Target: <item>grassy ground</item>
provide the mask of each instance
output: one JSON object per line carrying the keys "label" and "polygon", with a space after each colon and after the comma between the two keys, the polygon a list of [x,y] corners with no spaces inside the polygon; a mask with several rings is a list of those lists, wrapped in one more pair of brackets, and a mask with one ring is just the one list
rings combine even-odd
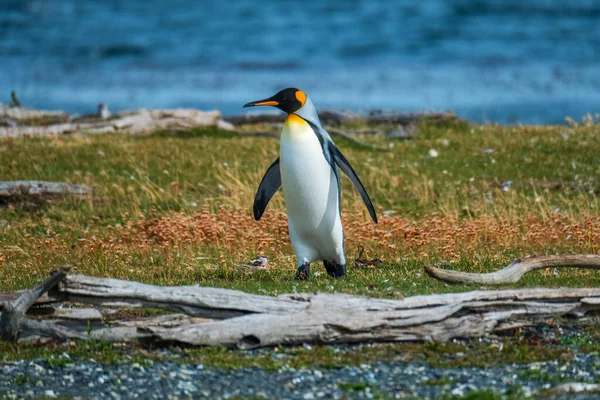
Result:
{"label": "grassy ground", "polygon": [[[372,135],[361,139],[390,149],[386,152],[364,148],[340,139],[335,139],[361,177],[380,213],[380,223],[374,226],[347,178],[343,178],[343,207],[349,265],[364,247],[363,258],[383,260],[377,268],[350,269],[347,279],[336,281],[329,279],[320,265],[313,266],[313,279],[307,282],[294,282],[295,260],[288,236],[282,196],[277,193],[260,223],[253,220],[251,213],[253,195],[264,172],[278,153],[278,140],[241,136],[210,128],[179,132],[159,132],[147,136],[105,135],[0,141],[0,176],[2,180],[34,179],[88,184],[94,188],[94,194],[85,200],[67,199],[38,203],[24,198],[0,204],[0,292],[30,287],[58,266],[69,262],[81,273],[170,285],[195,284],[235,288],[261,294],[278,294],[296,291],[336,291],[394,298],[411,295],[470,290],[474,287],[442,284],[423,275],[422,266],[446,260],[450,268],[478,272],[494,270],[525,254],[597,253],[600,242],[600,211],[598,207],[600,135],[599,126],[522,127],[480,126],[457,123],[438,125],[423,123],[415,140],[391,141]],[[255,366],[277,369],[283,365],[326,367],[397,359],[416,360],[442,367],[532,362],[573,357],[568,343],[545,346],[508,338],[499,352],[497,343],[443,344],[413,344],[351,349],[339,352],[328,347],[278,349],[287,355],[281,362],[270,353],[243,353],[214,349],[172,349],[180,361],[201,363],[220,368]],[[106,363],[171,358],[141,349],[125,349],[100,343],[69,345],[56,348],[25,346],[17,348],[0,343],[4,361],[21,358],[41,358],[61,363],[60,353]],[[534,271],[515,286],[599,286],[598,272],[586,270]],[[253,270],[240,266],[260,253],[269,257],[269,270]],[[596,336],[580,346],[583,352],[599,350]],[[248,130],[263,131],[271,128],[259,125]],[[483,393],[479,398],[494,398]]]}
{"label": "grassy ground", "polygon": [[[437,283],[422,274],[422,266],[445,260],[455,269],[480,272],[500,268],[515,258],[528,254],[597,253],[600,242],[600,211],[598,207],[600,135],[599,127],[531,127],[476,126],[460,122],[443,125],[422,124],[415,140],[391,141],[374,137],[363,138],[392,150],[388,152],[366,149],[340,139],[336,142],[358,171],[381,214],[379,225],[372,224],[350,182],[344,178],[343,207],[349,265],[364,246],[364,258],[383,260],[382,265],[374,269],[350,270],[347,280],[329,280],[321,266],[315,266],[311,282],[294,282],[295,260],[288,236],[282,195],[277,193],[260,223],[251,219],[252,198],[264,171],[278,155],[278,140],[266,138],[249,138],[210,128],[183,132],[160,132],[147,136],[108,135],[6,140],[0,143],[0,175],[3,180],[34,179],[90,184],[95,194],[85,201],[69,199],[34,205],[26,200],[2,204],[0,213],[0,289],[6,291],[31,286],[61,264],[71,263],[82,273],[130,279],[159,284],[198,284],[236,288],[258,293],[277,294],[293,291],[339,291],[389,297],[469,289]],[[549,271],[530,274],[517,286],[597,286],[600,281],[595,271]],[[253,271],[238,266],[260,254],[270,257],[268,271]]]}

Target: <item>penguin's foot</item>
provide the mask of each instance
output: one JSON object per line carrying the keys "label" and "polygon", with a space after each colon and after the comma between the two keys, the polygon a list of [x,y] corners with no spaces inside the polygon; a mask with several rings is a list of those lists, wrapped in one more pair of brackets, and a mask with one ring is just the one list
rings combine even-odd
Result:
{"label": "penguin's foot", "polygon": [[307,263],[298,267],[297,273],[295,279],[298,280],[308,280],[310,275],[310,265],[311,264]]}
{"label": "penguin's foot", "polygon": [[328,261],[324,260],[323,263],[328,274],[330,276],[336,279],[338,279],[342,278],[346,276],[346,265],[344,264],[338,264],[332,261]]}

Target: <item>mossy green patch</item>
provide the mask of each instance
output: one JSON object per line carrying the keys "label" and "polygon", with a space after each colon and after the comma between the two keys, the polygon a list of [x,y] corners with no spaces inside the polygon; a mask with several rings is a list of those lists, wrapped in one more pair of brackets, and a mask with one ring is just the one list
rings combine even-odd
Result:
{"label": "mossy green patch", "polygon": [[344,390],[349,391],[364,391],[368,388],[372,388],[372,384],[362,381],[360,382],[343,382],[338,384],[339,387]]}

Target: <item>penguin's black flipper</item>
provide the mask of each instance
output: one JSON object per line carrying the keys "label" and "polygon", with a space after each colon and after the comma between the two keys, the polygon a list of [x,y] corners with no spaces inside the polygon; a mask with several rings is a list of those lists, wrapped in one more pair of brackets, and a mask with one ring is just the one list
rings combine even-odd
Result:
{"label": "penguin's black flipper", "polygon": [[281,186],[281,178],[279,162],[279,158],[277,158],[267,170],[260,184],[255,197],[253,208],[254,218],[258,221],[262,216],[271,198]]}
{"label": "penguin's black flipper", "polygon": [[373,221],[376,223],[378,222],[376,213],[373,205],[363,185],[358,176],[348,161],[335,145],[331,144],[329,148],[335,162],[339,167],[350,179],[359,193]]}

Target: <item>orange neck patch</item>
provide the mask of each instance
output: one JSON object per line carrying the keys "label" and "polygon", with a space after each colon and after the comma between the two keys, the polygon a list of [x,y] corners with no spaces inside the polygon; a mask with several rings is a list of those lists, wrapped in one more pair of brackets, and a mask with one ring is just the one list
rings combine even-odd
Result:
{"label": "orange neck patch", "polygon": [[299,90],[295,93],[295,95],[297,100],[299,100],[303,107],[306,101],[307,97],[305,93]]}
{"label": "orange neck patch", "polygon": [[289,114],[286,120],[286,123],[303,123],[304,121],[302,118],[294,113],[290,113],[292,114]]}

